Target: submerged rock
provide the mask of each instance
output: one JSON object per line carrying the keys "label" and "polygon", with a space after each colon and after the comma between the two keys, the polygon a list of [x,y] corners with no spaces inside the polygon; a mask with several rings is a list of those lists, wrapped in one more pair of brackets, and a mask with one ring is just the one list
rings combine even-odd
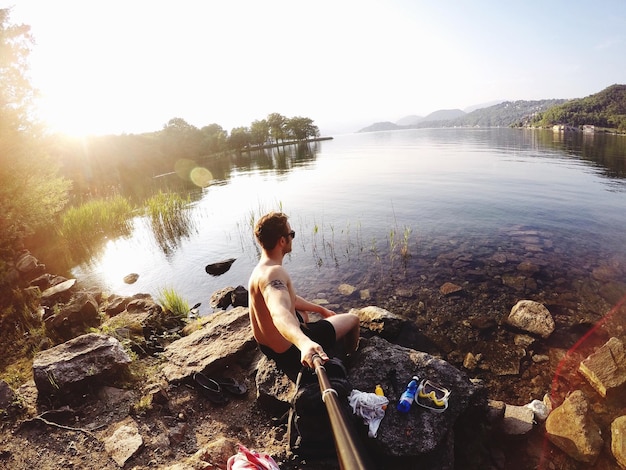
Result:
{"label": "submerged rock", "polygon": [[555,322],[547,308],[543,305],[537,302],[529,300],[521,300],[512,308],[507,320],[510,325],[523,330],[540,336],[544,339],[549,337],[555,329]]}

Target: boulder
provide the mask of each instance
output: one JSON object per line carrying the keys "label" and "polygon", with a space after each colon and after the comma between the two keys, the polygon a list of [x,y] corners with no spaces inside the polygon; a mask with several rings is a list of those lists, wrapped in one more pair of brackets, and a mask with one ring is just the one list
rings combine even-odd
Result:
{"label": "boulder", "polygon": [[69,279],[54,285],[48,288],[42,292],[41,297],[41,305],[49,307],[59,302],[64,302],[70,299],[72,294],[72,290],[76,282],[76,279]]}
{"label": "boulder", "polygon": [[[354,389],[372,393],[376,385],[380,383],[390,403],[374,440],[367,437],[367,425],[358,429],[359,435],[375,458],[391,466],[395,465],[401,468],[409,462],[416,465],[421,463],[420,468],[454,468],[454,428],[460,416],[476,406],[486,410],[487,403],[485,390],[471,382],[465,374],[446,362],[428,354],[392,344],[376,336],[369,338],[361,338],[360,348],[347,362],[349,379]],[[430,380],[451,390],[448,407],[444,412],[437,412],[414,404],[408,415],[398,412],[395,406],[401,394],[413,375]],[[293,395],[293,385],[280,371],[276,370],[274,362],[264,358],[259,361],[256,379],[260,405],[270,404],[278,417],[281,410],[286,410]]]}
{"label": "boulder", "polygon": [[626,356],[623,343],[617,337],[611,337],[609,341],[580,363],[579,367],[579,371],[602,397],[606,397],[608,390],[618,387],[626,382]]}
{"label": "boulder", "polygon": [[84,292],[74,295],[67,304],[62,306],[59,312],[50,316],[45,319],[45,325],[48,332],[53,336],[64,340],[68,340],[84,333],[87,327],[94,327],[98,326],[100,321],[99,314],[99,307],[95,298],[89,293]]}
{"label": "boulder", "polygon": [[273,360],[268,359],[265,355],[261,355],[261,357],[257,364],[257,371],[255,380],[257,388],[257,400],[260,406],[268,411],[274,416],[281,416],[289,409],[289,405],[296,391],[295,382],[295,377],[289,377],[278,368]]}
{"label": "boulder", "polygon": [[117,295],[111,295],[104,303],[104,313],[111,317],[119,314],[124,311],[131,300],[130,298]]}
{"label": "boulder", "polygon": [[122,369],[132,361],[118,340],[106,335],[91,333],[73,339],[62,344],[39,353],[35,357],[33,361],[34,380],[40,395],[53,395],[59,392],[72,390],[86,381],[114,373]]}
{"label": "boulder", "polygon": [[393,340],[397,338],[401,331],[403,326],[407,323],[407,319],[376,306],[369,306],[359,309],[351,309],[350,313],[356,314],[359,318],[360,322],[360,326],[388,340]]}
{"label": "boulder", "polygon": [[35,286],[39,288],[43,292],[49,288],[59,284],[63,282],[67,281],[67,279],[61,276],[49,274],[50,273],[45,273],[40,276],[34,279],[30,282],[30,286]]}
{"label": "boulder", "polygon": [[18,257],[15,262],[15,267],[20,274],[20,275],[29,276],[35,274],[40,273],[45,269],[45,265],[39,263],[39,262],[28,250],[24,250]]}
{"label": "boulder", "polygon": [[233,307],[248,307],[248,292],[246,288],[240,285],[235,288],[231,294],[231,303]]}
{"label": "boulder", "polygon": [[513,307],[507,319],[508,324],[520,329],[539,336],[545,339],[551,335],[555,327],[555,322],[547,308],[543,305],[537,302],[529,300],[521,300]]}
{"label": "boulder", "polygon": [[225,287],[213,293],[210,299],[210,304],[211,308],[215,309],[217,308],[226,310],[232,303],[232,296],[235,291],[235,287]]}
{"label": "boulder", "polygon": [[238,307],[227,311],[217,312],[207,317],[204,327],[172,343],[166,347],[164,355],[167,360],[163,367],[163,372],[168,382],[175,382],[187,380],[197,372],[207,371],[227,365],[231,361],[235,361],[239,356],[256,347],[249,321],[248,308]]}
{"label": "boulder", "polygon": [[590,464],[594,463],[599,455],[604,444],[600,429],[589,413],[589,405],[581,390],[576,390],[569,395],[562,404],[551,412],[546,421],[546,434],[549,440],[571,457],[576,460]]}

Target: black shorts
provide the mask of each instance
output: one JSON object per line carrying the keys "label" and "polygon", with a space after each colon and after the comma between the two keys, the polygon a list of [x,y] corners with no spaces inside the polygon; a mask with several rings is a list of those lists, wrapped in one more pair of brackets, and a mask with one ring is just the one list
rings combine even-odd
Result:
{"label": "black shorts", "polygon": [[[301,324],[301,330],[311,339],[321,345],[324,350],[329,357],[334,356],[333,352],[336,341],[336,334],[333,326],[328,320],[320,320],[312,323]],[[280,369],[286,372],[290,370],[298,369],[302,367],[300,360],[301,356],[300,350],[294,345],[282,353],[277,353],[265,345],[259,344],[260,350],[269,358],[274,360]]]}

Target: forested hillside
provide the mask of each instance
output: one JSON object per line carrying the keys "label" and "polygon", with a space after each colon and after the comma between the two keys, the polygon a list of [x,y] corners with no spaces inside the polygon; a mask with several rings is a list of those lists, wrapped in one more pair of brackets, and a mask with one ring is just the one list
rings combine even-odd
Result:
{"label": "forested hillside", "polygon": [[[376,123],[361,130],[358,132],[368,132],[386,130],[446,127],[506,127],[527,125],[537,114],[545,111],[552,107],[567,102],[563,99],[549,99],[545,100],[525,101],[506,101],[489,107],[478,109],[470,113],[465,114],[457,109],[457,116],[451,119],[440,119],[446,115],[439,112],[432,113],[419,122],[411,125],[400,125],[389,122]],[[460,117],[458,113],[463,113]]]}
{"label": "forested hillside", "polygon": [[526,100],[511,101],[506,101],[493,106],[476,110],[459,118],[447,122],[445,127],[501,127],[522,126],[528,123],[536,115],[554,106],[567,102],[563,99],[547,99],[543,100],[525,101]]}
{"label": "forested hillside", "polygon": [[593,125],[597,127],[615,129],[626,132],[626,85],[620,85],[616,84],[609,87],[600,92],[584,98],[571,100],[558,106],[554,106],[536,116],[531,125],[546,127],[561,124],[576,127],[587,125]]}

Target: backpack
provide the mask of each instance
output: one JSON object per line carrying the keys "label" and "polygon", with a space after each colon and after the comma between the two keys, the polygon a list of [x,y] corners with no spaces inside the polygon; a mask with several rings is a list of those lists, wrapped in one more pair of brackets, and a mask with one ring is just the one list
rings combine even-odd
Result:
{"label": "backpack", "polygon": [[[323,401],[320,386],[316,374],[309,369],[303,367],[298,376],[296,383],[296,390],[292,399],[288,416],[287,439],[288,450],[299,457],[330,457],[336,455],[333,434],[326,406]],[[351,417],[352,415],[347,398],[352,391],[352,387],[348,379],[346,370],[341,360],[337,358],[332,358],[324,364],[329,381],[333,389],[336,390],[340,405],[346,417]]]}

